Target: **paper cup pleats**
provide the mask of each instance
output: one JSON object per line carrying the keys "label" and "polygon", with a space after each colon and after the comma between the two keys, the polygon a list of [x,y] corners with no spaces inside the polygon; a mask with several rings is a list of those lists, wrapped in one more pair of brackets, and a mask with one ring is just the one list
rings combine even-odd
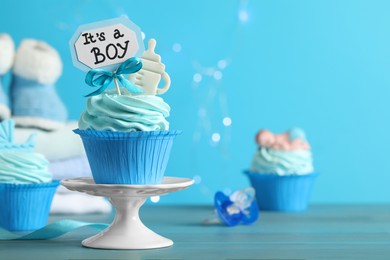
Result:
{"label": "paper cup pleats", "polygon": [[174,139],[181,131],[161,131],[139,132],[119,132],[86,130],[77,130],[73,131],[81,136],[89,161],[95,183],[100,184],[158,184],[162,181],[169,158]]}

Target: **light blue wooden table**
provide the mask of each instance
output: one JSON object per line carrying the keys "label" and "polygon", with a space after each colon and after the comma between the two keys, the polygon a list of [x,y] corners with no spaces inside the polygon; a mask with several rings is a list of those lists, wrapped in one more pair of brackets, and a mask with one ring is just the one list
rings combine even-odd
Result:
{"label": "light blue wooden table", "polygon": [[[141,210],[141,218],[146,225],[156,232],[173,240],[175,245],[168,248],[148,250],[100,250],[81,247],[80,241],[96,233],[94,229],[84,228],[54,240],[46,241],[0,241],[0,259],[107,259],[143,259],[147,260],[158,259],[172,260],[187,259],[272,259],[276,260],[313,259],[390,259],[390,205],[313,205],[305,213],[282,213],[262,212],[256,225],[248,226],[227,227],[222,225],[206,226],[201,222],[212,213],[213,208],[208,206],[144,206]],[[54,216],[50,218],[50,222],[66,218],[94,222],[104,222],[109,223],[112,219],[112,215],[85,215],[81,216]]]}

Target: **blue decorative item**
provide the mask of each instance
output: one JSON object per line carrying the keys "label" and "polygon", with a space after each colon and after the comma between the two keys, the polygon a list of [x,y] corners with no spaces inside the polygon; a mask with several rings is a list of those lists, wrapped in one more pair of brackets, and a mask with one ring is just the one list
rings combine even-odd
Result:
{"label": "blue decorative item", "polygon": [[98,87],[99,89],[85,96],[88,97],[100,94],[110,85],[113,80],[115,81],[119,94],[121,93],[117,84],[117,80],[123,86],[131,92],[135,94],[144,92],[140,88],[135,85],[130,81],[123,76],[123,74],[130,74],[134,73],[138,71],[142,68],[142,63],[140,59],[136,57],[132,57],[121,64],[115,72],[111,72],[103,69],[93,69],[88,72],[85,79],[85,82],[92,87]]}
{"label": "blue decorative item", "polygon": [[21,235],[21,234],[11,232],[7,230],[0,228],[0,240],[47,240],[56,238],[74,230],[84,227],[90,227],[96,229],[100,231],[108,227],[108,224],[95,223],[91,223],[73,220],[63,220],[61,221],[55,222],[47,225],[41,228],[30,233]]}
{"label": "blue decorative item", "polygon": [[14,141],[14,133],[15,123],[14,121],[10,119],[6,119],[0,123],[0,151],[3,150],[11,150],[28,151],[32,151],[35,147],[35,134],[31,134],[27,141],[23,144],[15,144]]}
{"label": "blue decorative item", "polygon": [[12,110],[12,117],[15,121],[17,126],[28,127],[34,127],[46,130],[55,130],[64,126],[68,115],[67,110],[56,90],[55,85],[62,72],[62,61],[60,56],[56,49],[42,41],[31,39],[24,39],[21,43],[16,53],[10,90]]}
{"label": "blue decorative item", "polygon": [[215,194],[214,200],[214,204],[217,212],[222,222],[229,226],[235,226],[239,224],[247,225],[252,224],[257,221],[259,214],[259,210],[255,198],[255,190],[250,187],[240,190],[239,190],[228,196],[221,192],[220,191]]}
{"label": "blue decorative item", "polygon": [[18,125],[27,127],[29,126],[33,126],[47,130],[54,130],[63,126],[67,118],[67,110],[57,93],[54,84],[41,84],[38,82],[30,80],[14,75],[12,79],[11,89],[12,107],[12,115]]}

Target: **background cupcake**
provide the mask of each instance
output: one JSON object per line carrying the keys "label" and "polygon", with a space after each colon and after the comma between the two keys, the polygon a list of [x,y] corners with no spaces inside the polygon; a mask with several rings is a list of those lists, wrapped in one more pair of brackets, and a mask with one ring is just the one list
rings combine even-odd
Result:
{"label": "background cupcake", "polygon": [[6,120],[0,124],[0,204],[3,208],[0,212],[0,227],[13,231],[34,230],[43,227],[47,222],[48,217],[53,196],[59,184],[58,180],[53,182],[51,174],[48,170],[49,163],[43,155],[32,152],[34,145],[34,136],[31,136],[25,144],[13,144],[14,121]]}
{"label": "background cupcake", "polygon": [[300,128],[296,128],[281,134],[274,134],[267,130],[261,130],[256,136],[256,141],[259,146],[254,156],[250,170],[245,172],[249,178],[252,185],[256,190],[256,198],[260,208],[264,210],[287,211],[301,211],[306,209],[310,196],[313,184],[317,174],[314,173],[312,154],[304,132]]}
{"label": "background cupcake", "polygon": [[[150,40],[150,48],[144,53],[141,59],[146,65],[136,77],[135,83],[141,93],[133,93],[126,89],[121,89],[119,94],[116,90],[109,90],[97,95],[90,96],[87,101],[87,106],[79,121],[79,129],[73,131],[81,136],[88,158],[94,180],[97,184],[157,184],[162,182],[174,139],[181,131],[169,131],[169,123],[166,119],[170,112],[170,107],[161,97],[155,96],[168,90],[170,82],[169,77],[164,71],[165,67],[161,62],[158,55],[154,53],[155,40]],[[164,74],[166,84],[162,91],[156,87]],[[155,62],[160,71],[153,70]]]}

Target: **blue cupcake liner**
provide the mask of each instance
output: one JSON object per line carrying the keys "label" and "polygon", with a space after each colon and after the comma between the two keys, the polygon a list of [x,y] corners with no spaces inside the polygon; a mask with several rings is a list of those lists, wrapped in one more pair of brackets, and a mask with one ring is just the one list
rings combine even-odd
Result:
{"label": "blue cupcake liner", "polygon": [[98,131],[96,130],[81,130],[77,129],[73,131],[81,136],[91,169],[95,183],[100,184],[158,184],[162,182],[174,139],[182,131],[149,131],[127,132]]}
{"label": "blue cupcake liner", "polygon": [[291,212],[304,211],[307,207],[315,180],[318,175],[317,173],[312,173],[304,175],[294,175],[280,176],[276,174],[271,174],[255,173],[248,171],[243,171],[249,178],[252,186],[256,191],[256,198],[258,205],[261,210],[278,211]]}
{"label": "blue cupcake liner", "polygon": [[60,182],[56,180],[49,183],[31,184],[22,184],[0,183],[0,204],[2,208],[0,211],[0,226],[10,231],[24,231],[40,229],[46,225],[49,214],[52,201],[55,192]]}

